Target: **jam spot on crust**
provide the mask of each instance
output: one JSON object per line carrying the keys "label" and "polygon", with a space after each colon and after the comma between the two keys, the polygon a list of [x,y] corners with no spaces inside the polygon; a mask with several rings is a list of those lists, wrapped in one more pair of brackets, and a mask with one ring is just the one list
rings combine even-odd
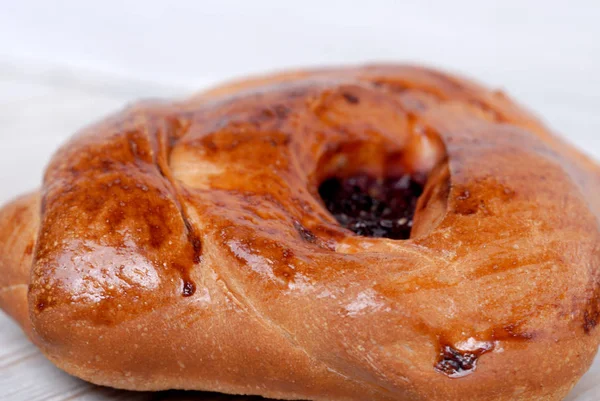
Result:
{"label": "jam spot on crust", "polygon": [[194,294],[196,289],[195,285],[192,281],[186,280],[184,280],[183,285],[182,295],[185,297],[188,297]]}
{"label": "jam spot on crust", "polygon": [[472,338],[452,345],[447,339],[439,338],[439,351],[437,359],[434,365],[434,369],[438,372],[446,375],[451,378],[460,378],[468,375],[472,373],[476,370],[478,360],[483,355],[494,350],[499,346],[499,342],[503,342],[520,343],[529,341],[535,338],[535,333],[525,331],[522,326],[522,323],[513,323],[490,328],[489,331],[481,333],[477,336],[478,339]]}
{"label": "jam spot on crust", "polygon": [[600,285],[596,284],[589,299],[586,304],[583,313],[583,329],[585,333],[589,335],[592,331],[600,322]]}
{"label": "jam spot on crust", "polygon": [[593,313],[586,311],[585,310],[584,315],[584,322],[583,326],[585,334],[590,334],[593,329],[597,326],[598,322],[598,317],[599,317],[597,312]]}
{"label": "jam spot on crust", "polygon": [[179,271],[182,280],[181,295],[185,297],[191,296],[195,293],[196,289],[195,283],[193,281],[190,276],[190,271],[189,267],[176,263],[172,263],[171,267]]}
{"label": "jam spot on crust", "polygon": [[306,228],[300,223],[296,221],[294,221],[294,227],[304,241],[311,243],[315,243],[317,239],[315,235]]}
{"label": "jam spot on crust", "polygon": [[408,174],[397,177],[389,177],[380,179],[364,174],[344,178],[331,178],[324,181],[319,188],[319,193],[327,208],[341,225],[359,235],[371,237],[384,237],[394,239],[409,239],[416,203],[423,190],[423,185]]}
{"label": "jam spot on crust", "polygon": [[187,218],[182,214],[187,233],[189,243],[192,245],[193,253],[193,263],[200,263],[202,254],[202,247],[201,240],[195,232]]}
{"label": "jam spot on crust", "polygon": [[193,254],[193,259],[194,263],[200,263],[201,259],[202,251],[201,242],[197,235],[195,233],[191,232],[189,235],[189,240],[192,245],[194,253]]}
{"label": "jam spot on crust", "polygon": [[479,357],[493,349],[493,343],[483,343],[482,347],[473,350],[465,351],[459,350],[449,345],[442,345],[437,361],[435,365],[435,370],[452,378],[459,378],[473,373],[476,367]]}

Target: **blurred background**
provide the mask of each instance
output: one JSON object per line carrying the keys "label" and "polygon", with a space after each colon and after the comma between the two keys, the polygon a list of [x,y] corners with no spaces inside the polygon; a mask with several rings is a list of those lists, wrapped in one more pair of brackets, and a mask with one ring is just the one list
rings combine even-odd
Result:
{"label": "blurred background", "polygon": [[297,2],[269,0],[160,1],[156,0],[114,0],[92,1],[68,0],[0,0],[0,143],[3,154],[0,166],[0,201],[38,184],[41,171],[52,151],[77,129],[138,98],[182,96],[229,78],[292,67],[385,61],[397,61],[431,65],[473,77],[492,86],[504,88],[515,98],[541,115],[552,127],[600,159],[600,4],[597,0],[545,1],[505,0],[501,2],[467,0],[439,1],[395,1],[391,0],[345,1],[305,0]]}
{"label": "blurred background", "polygon": [[[183,96],[226,79],[291,67],[387,61],[427,64],[471,77],[504,90],[544,118],[550,126],[581,148],[600,159],[600,2],[596,0],[509,0],[397,1],[387,0],[350,1],[305,0],[297,2],[270,0],[219,0],[211,1],[105,0],[101,1],[61,0],[0,0],[0,202],[39,185],[42,171],[53,151],[78,129],[140,98]],[[61,399],[68,393],[62,385],[80,392],[82,384],[56,372],[22,339],[17,329],[0,312],[0,362],[0,390],[11,384],[15,398],[24,391],[32,399]],[[593,386],[600,376],[598,367],[579,386],[570,400],[598,401],[599,394]],[[46,374],[30,375],[32,362]],[[34,355],[21,360],[24,352]]]}

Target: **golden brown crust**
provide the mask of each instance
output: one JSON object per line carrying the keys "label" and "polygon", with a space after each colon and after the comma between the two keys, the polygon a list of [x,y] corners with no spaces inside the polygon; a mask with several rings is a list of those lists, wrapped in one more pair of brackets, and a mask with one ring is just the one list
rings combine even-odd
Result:
{"label": "golden brown crust", "polygon": [[[274,398],[328,400],[451,400],[529,401],[562,399],[590,364],[598,346],[600,321],[598,256],[599,178],[597,165],[552,135],[542,124],[503,95],[467,81],[424,68],[386,65],[289,73],[232,84],[179,103],[139,105],[76,136],[56,154],[46,172],[42,193],[40,231],[35,213],[17,223],[14,204],[0,216],[0,243],[6,250],[0,266],[9,273],[3,287],[26,284],[24,273],[31,269],[29,300],[30,321],[22,317],[23,286],[14,296],[0,298],[2,307],[12,313],[49,358],[64,370],[98,384],[140,390],[179,388],[262,395]],[[430,177],[418,204],[410,240],[359,237],[341,227],[323,206],[316,188],[324,178],[361,172],[381,176],[405,171]],[[19,245],[38,240],[33,257],[19,259],[27,245],[11,246],[8,238],[18,238]],[[36,199],[17,201],[36,211]],[[28,227],[23,233],[13,237],[14,227]]]}
{"label": "golden brown crust", "polygon": [[30,324],[26,298],[32,261],[35,248],[35,242],[39,225],[39,193],[32,193],[18,198],[0,210],[0,304],[3,310],[16,320],[26,330],[30,330]]}

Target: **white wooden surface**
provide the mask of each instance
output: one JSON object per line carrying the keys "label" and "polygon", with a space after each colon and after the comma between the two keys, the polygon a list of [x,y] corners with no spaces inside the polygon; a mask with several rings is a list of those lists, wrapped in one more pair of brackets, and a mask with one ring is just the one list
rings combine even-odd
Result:
{"label": "white wooden surface", "polygon": [[[565,2],[508,0],[496,3],[471,0],[402,2],[370,0],[367,5],[355,6],[349,1],[306,0],[295,3],[264,0],[188,1],[165,2],[156,0],[107,0],[100,2],[24,0],[18,1],[0,0],[0,203],[38,185],[45,164],[55,148],[79,128],[139,98],[181,96],[229,77],[293,66],[386,60],[407,60],[448,67],[504,89],[545,118],[550,125],[580,147],[600,160],[600,4],[596,0]],[[223,400],[220,397],[191,393],[136,394],[95,387],[70,377],[52,366],[22,335],[16,325],[0,312],[0,400],[58,400],[169,399]],[[567,400],[572,401],[600,401],[600,358]]]}

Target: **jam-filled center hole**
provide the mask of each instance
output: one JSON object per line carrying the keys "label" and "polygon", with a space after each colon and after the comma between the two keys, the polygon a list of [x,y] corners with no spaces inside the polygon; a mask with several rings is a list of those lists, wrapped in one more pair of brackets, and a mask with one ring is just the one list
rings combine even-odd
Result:
{"label": "jam-filled center hole", "polygon": [[327,208],[330,212],[341,225],[359,235],[371,237],[382,237],[394,239],[409,239],[417,201],[423,190],[423,180],[417,179],[408,174],[392,177],[378,178],[361,173],[347,177],[341,178],[336,177],[327,179],[319,185],[319,193]]}

